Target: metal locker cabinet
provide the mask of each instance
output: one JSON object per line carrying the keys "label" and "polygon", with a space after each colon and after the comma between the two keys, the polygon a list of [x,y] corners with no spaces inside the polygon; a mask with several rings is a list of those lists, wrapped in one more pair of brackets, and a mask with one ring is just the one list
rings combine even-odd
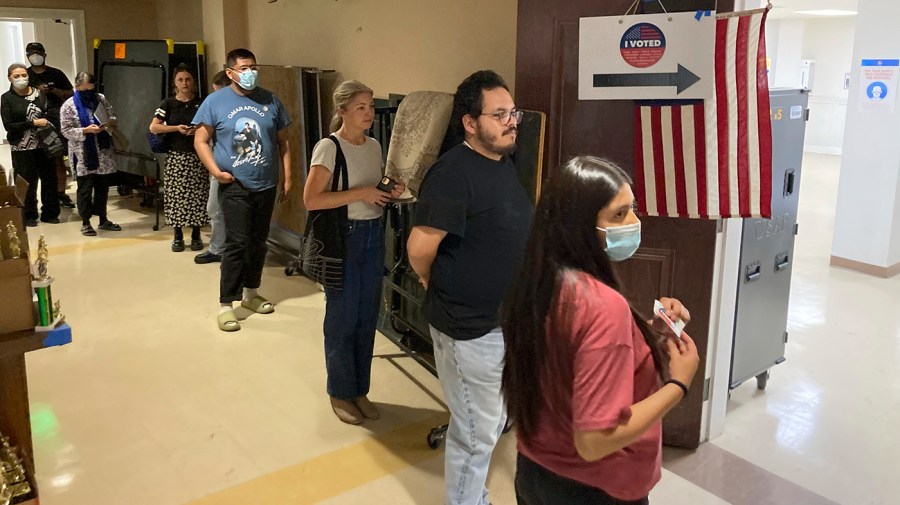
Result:
{"label": "metal locker cabinet", "polygon": [[793,256],[794,239],[796,232],[800,176],[803,151],[808,96],[805,90],[779,89],[770,91],[773,145],[772,188],[772,219],[744,219],[742,240],[731,369],[730,388],[735,388],[748,379],[756,377],[759,389],[765,389],[770,367],[783,361],[787,332],[787,319]]}

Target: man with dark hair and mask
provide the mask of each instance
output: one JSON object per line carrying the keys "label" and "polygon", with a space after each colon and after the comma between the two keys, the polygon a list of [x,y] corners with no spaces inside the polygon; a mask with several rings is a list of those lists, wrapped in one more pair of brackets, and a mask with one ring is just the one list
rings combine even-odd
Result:
{"label": "man with dark hair and mask", "polygon": [[[29,85],[37,89],[46,97],[48,106],[47,113],[47,118],[57,131],[61,132],[60,117],[60,110],[63,103],[69,98],[73,96],[73,86],[65,74],[59,69],[46,65],[47,54],[42,43],[38,42],[32,42],[26,45],[26,55],[31,66],[27,70],[29,78]],[[56,165],[57,181],[57,192],[60,206],[74,208],[75,204],[65,192],[66,188],[66,168],[62,156],[53,159]]]}
{"label": "man with dark hair and mask", "polygon": [[409,261],[427,291],[423,308],[430,327],[437,371],[451,416],[446,440],[445,471],[446,503],[456,505],[488,505],[486,479],[493,449],[505,425],[506,415],[501,389],[505,342],[500,326],[500,303],[512,280],[525,247],[531,221],[532,205],[509,156],[515,150],[518,125],[522,118],[503,79],[492,70],[475,72],[460,84],[455,95],[450,127],[464,141],[448,150],[430,169],[421,187],[414,223],[408,242]]}
{"label": "man with dark hair and mask", "polygon": [[[291,120],[283,104],[272,92],[257,86],[257,63],[254,54],[246,49],[234,49],[227,54],[225,71],[232,84],[209,95],[197,111],[193,123],[199,125],[195,133],[194,147],[204,166],[219,183],[218,194],[226,230],[225,247],[221,258],[220,306],[217,324],[221,331],[239,331],[241,326],[233,310],[233,302],[240,302],[242,307],[259,314],[273,313],[275,305],[258,294],[266,255],[268,231],[281,178],[283,195],[290,191],[291,181],[290,149],[287,129]],[[259,153],[253,159],[245,152],[250,145],[235,141],[242,133],[247,123],[258,126]]]}

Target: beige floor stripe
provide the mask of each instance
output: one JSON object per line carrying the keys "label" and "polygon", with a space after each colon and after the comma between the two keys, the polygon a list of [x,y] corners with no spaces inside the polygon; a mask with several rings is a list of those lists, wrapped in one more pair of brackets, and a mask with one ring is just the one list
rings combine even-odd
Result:
{"label": "beige floor stripe", "polygon": [[444,452],[430,449],[426,444],[426,436],[430,429],[448,421],[448,413],[432,416],[420,422],[404,426],[393,431],[337,450],[252,480],[192,502],[186,505],[241,505],[262,503],[279,504],[311,504],[340,494],[426,460],[442,456]]}

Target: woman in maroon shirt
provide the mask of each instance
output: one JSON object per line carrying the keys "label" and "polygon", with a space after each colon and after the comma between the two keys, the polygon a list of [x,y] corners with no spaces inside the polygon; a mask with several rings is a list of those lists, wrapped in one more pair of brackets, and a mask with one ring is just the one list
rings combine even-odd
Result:
{"label": "woman in maroon shirt", "polygon": [[[522,269],[505,302],[502,316],[507,355],[502,383],[510,415],[518,430],[517,496],[520,505],[647,504],[650,489],[660,480],[661,418],[686,395],[699,363],[696,347],[688,335],[666,337],[656,328],[664,326],[645,322],[620,293],[620,285],[611,263],[629,258],[640,244],[640,222],[633,211],[634,201],[630,177],[612,163],[593,157],[577,157],[566,163],[544,188],[535,215]],[[687,310],[675,299],[661,298],[671,320],[690,319]]]}

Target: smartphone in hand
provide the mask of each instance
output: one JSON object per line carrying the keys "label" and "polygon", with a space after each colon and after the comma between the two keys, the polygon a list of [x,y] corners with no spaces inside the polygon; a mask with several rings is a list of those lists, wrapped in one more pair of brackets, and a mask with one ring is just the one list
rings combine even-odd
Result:
{"label": "smartphone in hand", "polygon": [[379,190],[387,193],[391,193],[396,186],[397,182],[388,176],[384,176],[376,187]]}

